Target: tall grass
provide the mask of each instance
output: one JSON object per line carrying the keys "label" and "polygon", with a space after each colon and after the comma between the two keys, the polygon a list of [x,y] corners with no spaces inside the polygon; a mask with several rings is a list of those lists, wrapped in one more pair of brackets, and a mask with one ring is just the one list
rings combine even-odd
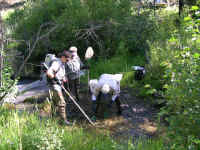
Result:
{"label": "tall grass", "polygon": [[[128,145],[120,144],[116,143],[108,134],[96,132],[96,128],[89,132],[85,130],[81,127],[76,126],[70,127],[61,126],[57,124],[56,120],[50,119],[46,120],[39,118],[37,114],[31,114],[13,111],[14,110],[9,110],[4,108],[0,108],[0,136],[1,134],[0,141],[0,150],[81,150],[127,150],[146,150],[150,147],[153,147],[147,150],[161,150],[163,149],[158,149],[159,148],[159,142],[151,142],[149,141],[145,143],[145,148],[141,142],[141,144],[133,145],[130,142]],[[158,148],[154,149],[157,145]],[[161,142],[160,146],[163,146]]]}
{"label": "tall grass", "polygon": [[166,145],[165,147],[164,143],[162,139],[152,140],[151,139],[145,140],[141,140],[143,139],[139,140],[136,144],[132,145],[132,149],[130,150],[166,150]]}
{"label": "tall grass", "polygon": [[50,150],[60,150],[65,149],[76,150],[80,149],[85,150],[91,150],[95,149],[104,150],[114,150],[115,142],[108,136],[103,134],[97,135],[86,132],[81,127],[79,128],[75,126],[67,128],[63,126],[59,126],[56,121],[51,119],[47,120],[41,120],[37,114],[32,114],[24,113],[20,114],[19,112],[12,111],[0,108],[0,114],[1,112],[0,121],[0,132],[1,136],[0,141],[0,150],[35,150],[39,149]]}

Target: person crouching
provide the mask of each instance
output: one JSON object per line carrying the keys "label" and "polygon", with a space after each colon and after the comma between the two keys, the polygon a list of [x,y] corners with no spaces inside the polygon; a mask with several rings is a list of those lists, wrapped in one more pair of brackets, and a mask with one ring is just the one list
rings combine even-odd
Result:
{"label": "person crouching", "polygon": [[89,84],[90,88],[92,104],[92,112],[96,115],[98,111],[98,101],[100,101],[102,97],[106,97],[110,94],[112,95],[112,99],[109,102],[108,107],[109,109],[112,108],[113,103],[115,102],[118,110],[117,113],[119,115],[121,115],[121,104],[119,99],[120,91],[120,81],[122,78],[122,74],[114,74],[116,75],[110,74],[102,74],[99,79],[100,80],[94,79],[95,80],[90,80]]}

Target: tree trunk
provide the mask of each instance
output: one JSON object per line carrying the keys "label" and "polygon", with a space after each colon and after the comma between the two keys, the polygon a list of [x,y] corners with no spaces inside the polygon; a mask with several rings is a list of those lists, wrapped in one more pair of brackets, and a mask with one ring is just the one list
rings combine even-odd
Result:
{"label": "tree trunk", "polygon": [[138,16],[140,15],[140,11],[142,7],[143,4],[142,4],[141,0],[138,2],[138,6],[137,10]]}
{"label": "tree trunk", "polygon": [[3,22],[1,14],[1,11],[0,13],[0,87],[2,87],[3,83],[2,79],[3,80],[2,74],[3,64],[3,56],[4,42],[4,35],[3,26]]}
{"label": "tree trunk", "polygon": [[183,10],[184,5],[184,1],[183,0],[179,0],[179,15],[180,17]]}
{"label": "tree trunk", "polygon": [[153,1],[154,12],[154,16],[155,16],[156,6],[156,0]]}

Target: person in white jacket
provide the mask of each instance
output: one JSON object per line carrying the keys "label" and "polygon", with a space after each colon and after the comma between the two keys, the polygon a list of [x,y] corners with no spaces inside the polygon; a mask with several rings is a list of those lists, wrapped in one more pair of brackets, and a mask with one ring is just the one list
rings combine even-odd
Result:
{"label": "person in white jacket", "polygon": [[112,99],[110,101],[108,105],[108,108],[111,108],[113,103],[116,102],[116,103],[118,110],[117,114],[121,115],[121,109],[120,105],[121,105],[119,98],[120,92],[120,82],[122,78],[122,74],[102,74],[99,78],[99,80],[96,79],[90,80],[89,84],[90,88],[92,104],[92,110],[94,114],[96,114],[98,110],[97,102],[100,101],[100,100],[102,96],[106,96],[110,94],[112,95]]}

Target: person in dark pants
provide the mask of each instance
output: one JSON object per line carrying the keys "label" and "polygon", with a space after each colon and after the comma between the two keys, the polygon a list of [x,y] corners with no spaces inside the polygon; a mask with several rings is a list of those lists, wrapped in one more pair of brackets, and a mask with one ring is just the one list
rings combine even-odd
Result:
{"label": "person in dark pants", "polygon": [[66,85],[68,89],[77,100],[79,100],[79,96],[80,82],[80,71],[82,63],[79,56],[78,56],[77,52],[77,48],[74,46],[73,46],[69,48],[68,53],[69,51],[72,55],[72,57],[71,61],[69,61],[65,64],[66,72],[67,72],[66,76],[68,79],[68,85]]}
{"label": "person in dark pants", "polygon": [[119,99],[120,91],[120,81],[122,78],[122,74],[114,74],[116,75],[108,74],[104,74],[100,76],[99,80],[95,79],[94,80],[90,80],[89,84],[90,88],[92,104],[92,111],[95,117],[96,113],[97,115],[98,108],[98,104],[101,99],[106,97],[110,94],[112,95],[112,99],[109,101],[108,108],[111,109],[114,102],[116,103],[118,111],[117,112],[118,115],[121,115],[121,104]]}

